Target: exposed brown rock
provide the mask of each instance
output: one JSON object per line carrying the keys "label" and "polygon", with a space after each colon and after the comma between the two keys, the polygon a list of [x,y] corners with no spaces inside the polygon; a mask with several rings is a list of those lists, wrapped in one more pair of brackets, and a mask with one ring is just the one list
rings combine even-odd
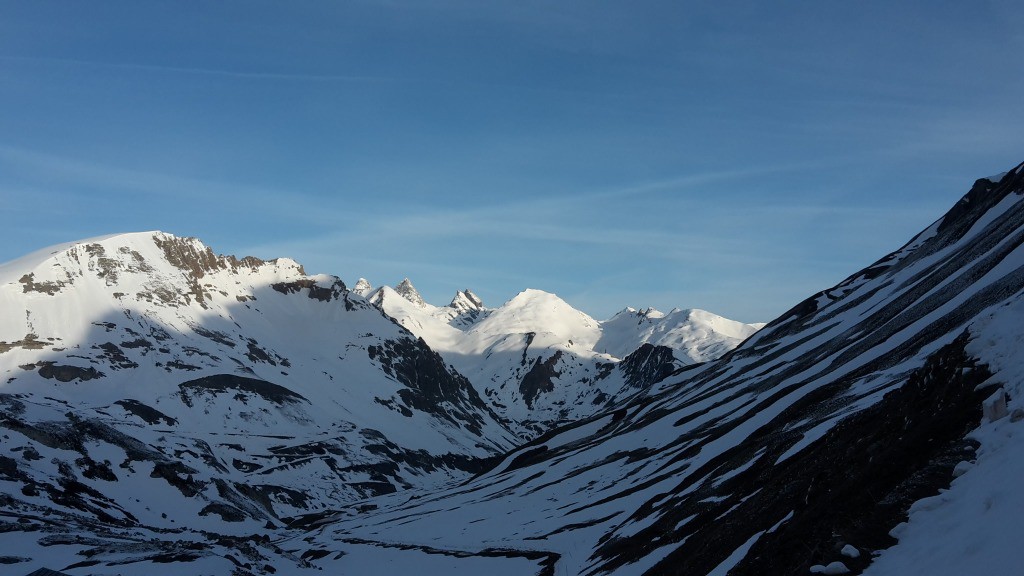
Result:
{"label": "exposed brown rock", "polygon": [[54,281],[34,282],[34,273],[30,273],[22,276],[18,281],[23,284],[23,293],[36,292],[53,296],[62,289],[67,283],[62,281]]}

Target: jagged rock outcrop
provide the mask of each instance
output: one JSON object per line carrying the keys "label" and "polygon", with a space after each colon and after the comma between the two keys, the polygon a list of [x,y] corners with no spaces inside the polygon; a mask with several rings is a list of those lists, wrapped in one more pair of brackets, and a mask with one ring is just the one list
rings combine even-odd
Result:
{"label": "jagged rock outcrop", "polygon": [[406,278],[395,287],[395,291],[404,298],[410,302],[418,306],[424,306],[427,304],[408,278]]}
{"label": "jagged rock outcrop", "polygon": [[448,307],[454,309],[459,315],[478,312],[484,309],[483,301],[477,296],[467,289],[456,293]]}

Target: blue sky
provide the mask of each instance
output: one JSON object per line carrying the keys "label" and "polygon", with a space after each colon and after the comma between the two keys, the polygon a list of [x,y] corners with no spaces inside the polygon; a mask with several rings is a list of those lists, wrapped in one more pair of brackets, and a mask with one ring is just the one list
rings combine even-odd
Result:
{"label": "blue sky", "polygon": [[429,301],[444,305],[457,289],[470,288],[495,306],[527,287],[548,290],[600,319],[626,306],[699,307],[743,321],[767,321],[902,244],[949,208],[980,177],[1006,170],[1024,159],[1023,5],[1018,2],[542,2],[422,1],[196,2],[0,0],[0,262],[55,243],[115,232],[156,229],[200,238],[220,253],[295,258],[312,271],[392,285],[408,275]]}

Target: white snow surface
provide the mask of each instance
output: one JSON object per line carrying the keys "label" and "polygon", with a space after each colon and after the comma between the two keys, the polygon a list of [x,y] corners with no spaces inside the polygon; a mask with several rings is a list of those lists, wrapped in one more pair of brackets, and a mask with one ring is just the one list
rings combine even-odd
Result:
{"label": "white snow surface", "polygon": [[666,314],[650,308],[642,310],[627,308],[602,323],[602,335],[595,347],[599,350],[621,358],[633,351],[637,342],[669,347],[676,351],[681,359],[689,363],[699,363],[716,359],[756,332],[763,324],[747,324],[731,320],[703,310],[695,309],[683,310],[675,309]]}

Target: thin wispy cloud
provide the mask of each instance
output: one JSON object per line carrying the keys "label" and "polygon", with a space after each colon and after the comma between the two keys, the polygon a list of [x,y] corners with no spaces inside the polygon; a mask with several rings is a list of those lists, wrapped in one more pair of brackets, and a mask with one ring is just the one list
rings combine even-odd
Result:
{"label": "thin wispy cloud", "polygon": [[0,60],[17,62],[98,68],[127,71],[151,72],[221,77],[254,80],[266,80],[352,82],[401,82],[399,78],[377,76],[335,74],[288,73],[261,71],[243,71],[190,67],[182,67],[152,64],[84,60],[63,58],[0,55]]}
{"label": "thin wispy cloud", "polygon": [[[231,207],[244,210],[247,205],[260,210],[269,210],[279,217],[297,219],[307,223],[313,221],[336,223],[352,215],[343,209],[336,210],[300,192],[283,190],[126,168],[61,156],[0,144],[0,162],[18,170],[33,172],[50,181],[50,185],[39,185],[30,193],[28,202],[37,202],[38,195],[64,195],[69,186],[90,188],[100,195],[115,196],[133,202],[148,200],[165,199],[180,205]],[[28,190],[18,195],[25,196]]]}

